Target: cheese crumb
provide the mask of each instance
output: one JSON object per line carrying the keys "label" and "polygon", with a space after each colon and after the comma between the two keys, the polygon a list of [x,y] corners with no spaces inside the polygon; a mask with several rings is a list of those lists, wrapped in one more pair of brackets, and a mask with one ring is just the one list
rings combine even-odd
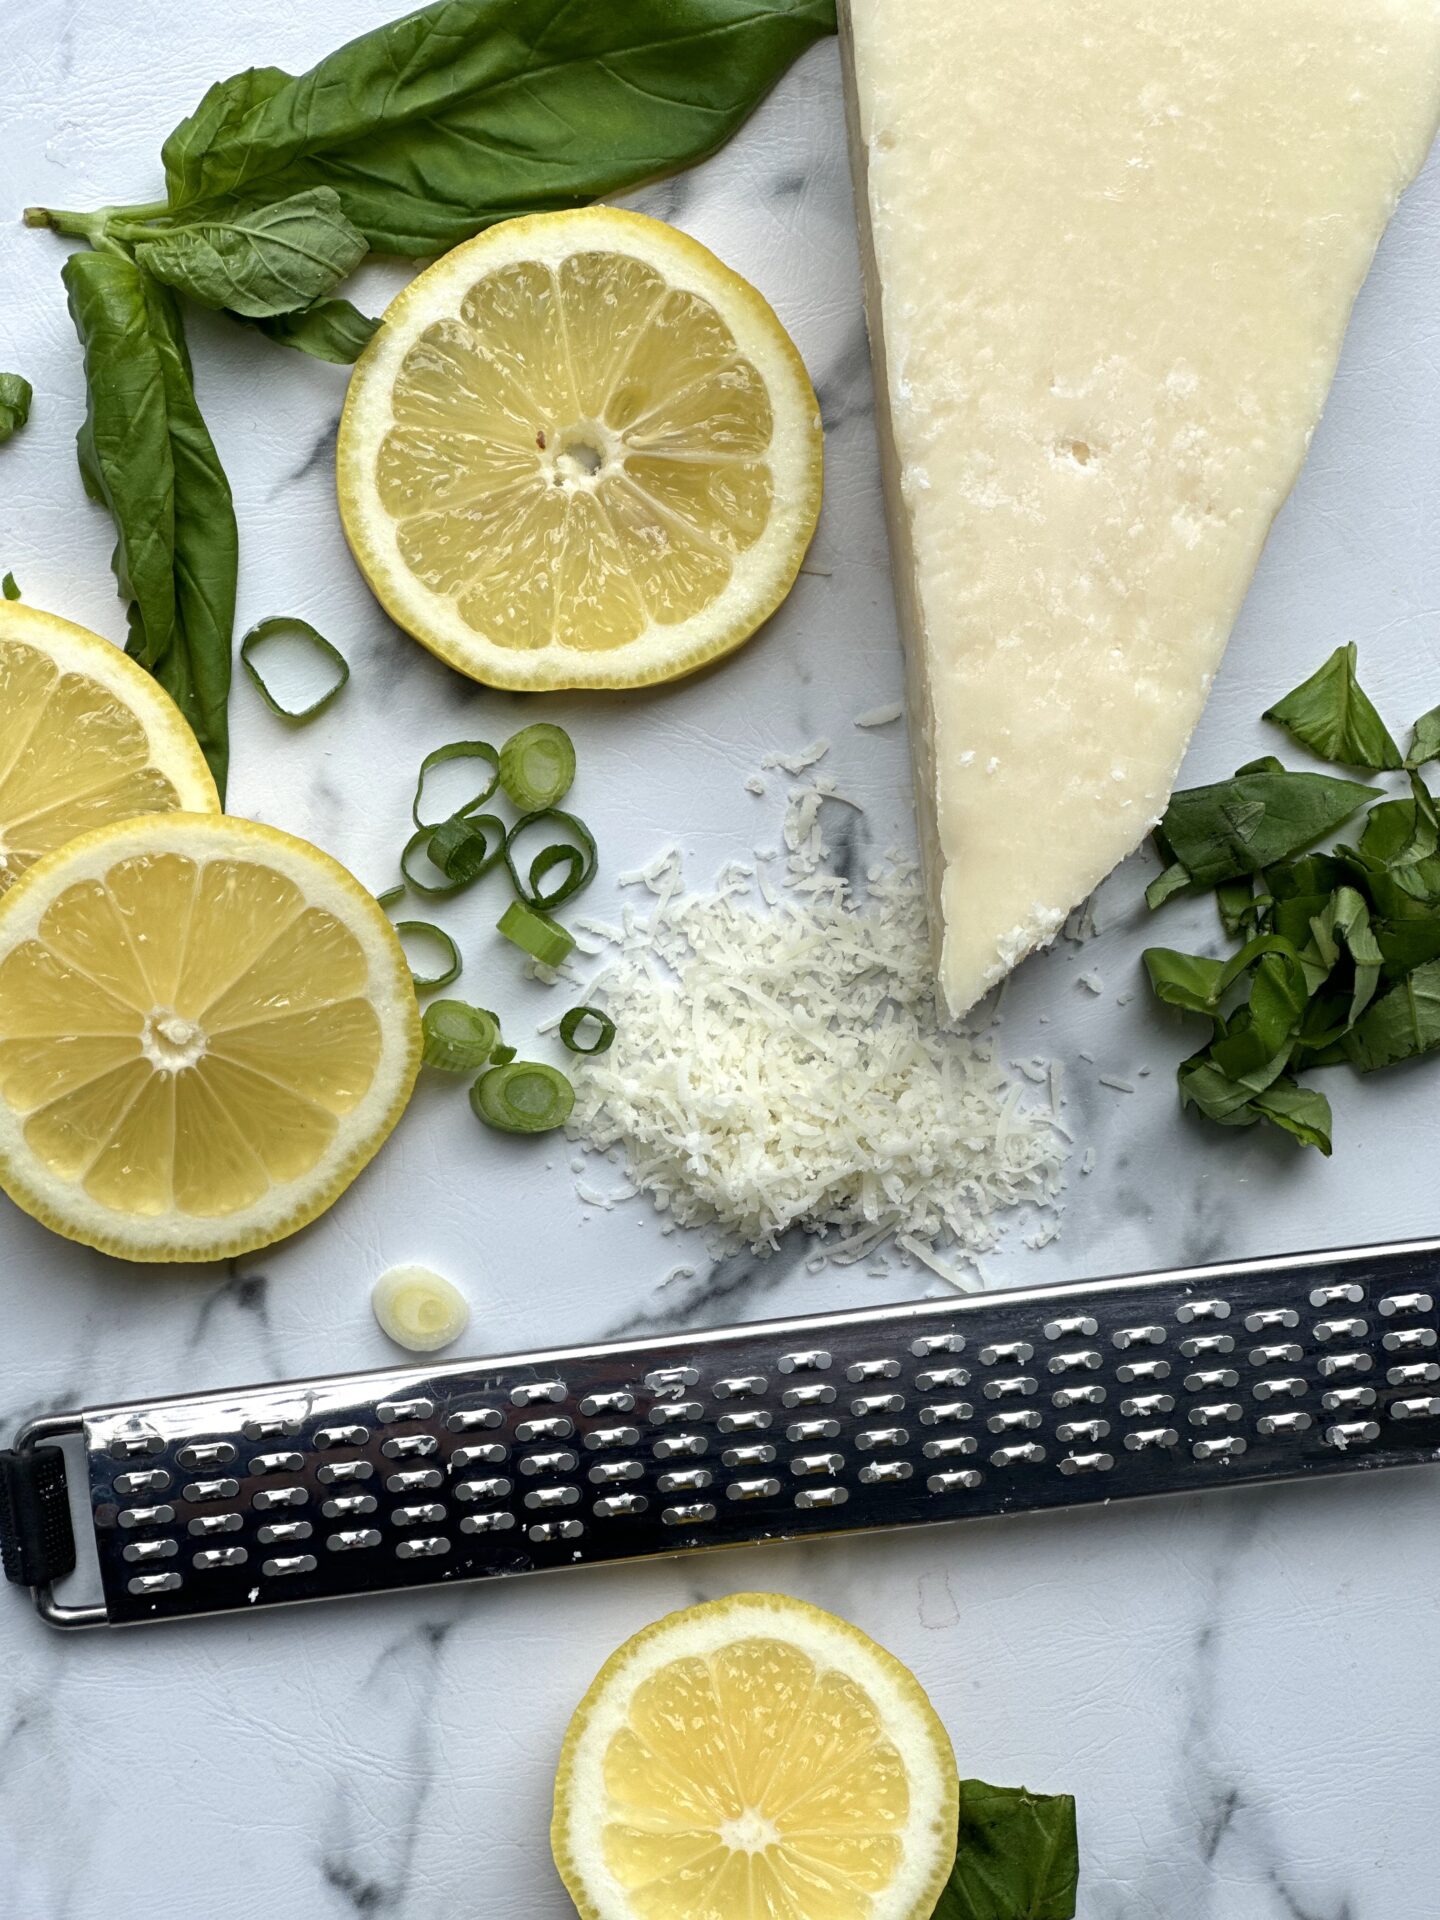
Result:
{"label": "cheese crumb", "polygon": [[618,1025],[610,1051],[576,1063],[571,1137],[596,1153],[624,1146],[629,1180],[678,1226],[708,1229],[716,1249],[771,1251],[793,1227],[821,1238],[827,1256],[842,1263],[865,1258],[890,1236],[953,1287],[974,1284],[956,1266],[997,1245],[1003,1217],[1012,1211],[1057,1208],[1068,1149],[1051,1107],[1022,1104],[1023,1087],[1006,1079],[983,1036],[944,1029],[937,1015],[924,890],[914,863],[891,856],[858,906],[843,879],[827,870],[819,807],[829,796],[814,785],[792,791],[786,813],[784,886],[770,909],[755,904],[744,864],[732,863],[713,894],[693,897],[663,883],[660,861],[641,871],[657,900],[648,920],[629,910],[608,964],[585,991]]}
{"label": "cheese crumb", "polygon": [[895,702],[876,707],[854,716],[853,725],[858,728],[867,729],[883,727],[900,719],[904,710],[901,702]]}

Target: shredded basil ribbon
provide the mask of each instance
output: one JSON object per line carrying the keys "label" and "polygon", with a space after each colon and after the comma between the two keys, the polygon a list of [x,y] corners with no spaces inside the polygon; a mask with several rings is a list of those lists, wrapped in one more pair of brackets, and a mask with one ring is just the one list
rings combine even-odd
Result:
{"label": "shredded basil ribbon", "polygon": [[499,1020],[494,1013],[452,998],[433,1001],[422,1016],[423,1060],[426,1065],[448,1072],[472,1071],[485,1065],[494,1057],[500,1038]]}
{"label": "shredded basil ribbon", "polygon": [[422,816],[422,803],[427,774],[436,766],[461,758],[482,759],[491,769],[491,778],[481,791],[457,808],[453,808],[445,818],[469,815],[491,798],[499,782],[499,753],[490,743],[482,741],[456,741],[438,748],[427,754],[421,762],[412,808],[412,817],[417,828],[436,828],[444,824],[444,820],[428,821]]}
{"label": "shredded basil ribbon", "polygon": [[[400,868],[404,880],[421,896],[438,899],[452,896],[472,884],[500,859],[504,849],[505,824],[495,815],[456,815],[434,827],[421,827],[410,837],[401,855]],[[432,869],[444,876],[443,884],[425,880],[413,870],[412,862],[423,853]]]}
{"label": "shredded basil ribbon", "polygon": [[549,723],[536,723],[517,732],[501,749],[499,771],[501,787],[514,804],[523,811],[542,810],[559,804],[574,782],[577,761],[572,740],[564,729]]}
{"label": "shredded basil ribbon", "polygon": [[[242,664],[267,706],[280,717],[297,723],[313,719],[335,700],[349,680],[351,670],[342,654],[307,621],[295,616],[276,615],[260,621],[247,632],[240,645],[239,656]],[[289,708],[277,699],[264,678],[254,657],[256,650],[282,634],[299,638],[318,652],[336,670],[334,680],[312,703],[300,708]]]}
{"label": "shredded basil ribbon", "polygon": [[509,905],[497,923],[497,931],[543,965],[554,968],[562,964],[573,950],[575,943],[572,935],[547,916],[536,911],[522,901],[516,900]]}
{"label": "shredded basil ribbon", "polygon": [[[527,906],[546,912],[566,902],[588,886],[596,873],[598,861],[596,843],[588,828],[577,817],[551,806],[527,813],[513,824],[505,841],[505,859],[517,894]],[[520,837],[538,826],[553,821],[572,838],[547,844],[529,861],[528,888],[518,871],[516,848]],[[548,890],[543,883],[557,867],[564,870],[563,878]]]}
{"label": "shredded basil ribbon", "polygon": [[462,962],[458,947],[452,937],[444,930],[430,922],[418,920],[406,920],[393,923],[396,933],[403,939],[407,934],[421,941],[428,939],[436,943],[448,957],[445,968],[435,975],[420,975],[411,963],[412,978],[417,992],[427,992],[450,984],[461,974]]}
{"label": "shredded basil ribbon", "polygon": [[530,1134],[550,1131],[564,1125],[574,1106],[574,1091],[570,1082],[559,1070],[546,1064],[515,1060],[508,1065],[492,1068],[475,1081],[470,1096],[472,1107],[478,1117],[492,1127],[505,1132]]}
{"label": "shredded basil ribbon", "polygon": [[[617,1030],[615,1023],[605,1012],[592,1006],[584,1005],[569,1010],[563,1017],[559,1026],[560,1039],[569,1050],[581,1055],[592,1056],[607,1052],[613,1043]],[[598,1032],[593,1044],[587,1046],[580,1042],[579,1029],[587,1020],[596,1023]]]}

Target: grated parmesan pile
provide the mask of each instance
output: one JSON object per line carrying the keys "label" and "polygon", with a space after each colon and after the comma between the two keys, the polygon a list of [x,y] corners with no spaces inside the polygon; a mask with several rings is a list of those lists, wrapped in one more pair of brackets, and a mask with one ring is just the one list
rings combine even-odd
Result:
{"label": "grated parmesan pile", "polygon": [[[1068,1139],[1053,1102],[1037,1108],[999,1071],[985,1036],[945,1031],[938,1022],[923,888],[916,867],[894,855],[870,871],[866,897],[857,903],[844,880],[827,870],[820,809],[844,798],[824,775],[790,791],[784,846],[726,867],[711,895],[686,895],[678,849],[624,879],[646,885],[655,901],[647,915],[627,907],[621,926],[575,922],[598,939],[608,962],[586,992],[617,1022],[612,1050],[578,1064],[571,1137],[596,1153],[623,1147],[631,1183],[680,1226],[708,1228],[715,1251],[770,1250],[793,1227],[821,1237],[827,1256],[842,1262],[862,1258],[889,1237],[954,1283],[962,1283],[945,1254],[972,1261],[996,1243],[1000,1218],[1016,1208],[1056,1208]],[[1059,1230],[1053,1221],[1031,1240],[1037,1245]]]}

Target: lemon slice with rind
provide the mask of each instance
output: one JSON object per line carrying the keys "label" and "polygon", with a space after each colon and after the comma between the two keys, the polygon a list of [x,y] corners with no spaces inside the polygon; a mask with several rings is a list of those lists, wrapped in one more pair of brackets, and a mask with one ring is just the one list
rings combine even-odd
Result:
{"label": "lemon slice with rind", "polygon": [[242,819],[178,813],[120,822],[80,838],[38,862],[0,902],[0,1185],[27,1211],[64,1236],[137,1261],[204,1260],[244,1253],[296,1230],[330,1206],[377,1150],[402,1112],[418,1070],[421,1034],[410,971],[392,927],[366,890],[331,857],[298,838]]}
{"label": "lemon slice with rind", "polygon": [[219,798],[201,750],[179,710],[153,678],[114,645],[86,629],[21,603],[0,602],[0,895],[37,859],[78,835],[120,818],[171,811],[219,812]]}
{"label": "lemon slice with rind", "polygon": [[748,638],[789,592],[815,527],[823,478],[819,407],[799,353],[762,295],[691,238],[649,217],[604,206],[507,221],[449,253],[401,292],[354,370],[338,439],[338,494],[345,531],[361,568],[391,617],[442,658],[471,677],[510,688],[627,687],[674,678],[727,653]]}
{"label": "lemon slice with rind", "polygon": [[741,1594],[671,1615],[633,1637],[608,1661],[581,1703],[566,1735],[556,1783],[551,1842],[559,1871],[583,1920],[929,1920],[954,1860],[958,1807],[957,1769],[949,1740],[917,1679],[848,1622],[784,1595]]}

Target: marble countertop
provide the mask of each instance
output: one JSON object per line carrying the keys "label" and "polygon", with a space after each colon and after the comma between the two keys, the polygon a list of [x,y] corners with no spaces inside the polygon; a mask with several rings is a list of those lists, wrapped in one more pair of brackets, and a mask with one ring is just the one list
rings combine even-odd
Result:
{"label": "marble countertop", "polygon": [[[1083,1920],[1383,1920],[1435,1910],[1433,1740],[1440,1709],[1440,1482],[1417,1472],[652,1565],[118,1635],[52,1635],[17,1597],[0,1607],[0,1920],[560,1919],[571,1910],[548,1860],[547,1801],[567,1714],[614,1645],[666,1609],[747,1586],[788,1590],[854,1619],[915,1668],[949,1725],[965,1773],[1079,1796]],[[389,1361],[367,1294],[384,1265],[419,1258],[460,1280],[474,1304],[471,1348],[490,1351],[899,1298],[925,1290],[919,1270],[806,1269],[807,1246],[717,1263],[642,1207],[583,1208],[566,1151],[479,1133],[453,1088],[424,1085],[393,1141],[329,1216],[290,1243],[215,1271],[130,1269],[55,1239],[5,1203],[0,1214],[0,1435],[39,1410]],[[581,750],[580,804],[599,830],[611,874],[679,836],[695,882],[775,833],[780,795],[745,791],[759,758],[826,734],[873,850],[913,835],[903,728],[857,731],[852,717],[900,688],[834,46],[808,54],[724,155],[634,202],[696,234],[763,289],[794,334],[815,377],[827,424],[828,500],[806,574],[768,630],[722,671],[653,695],[552,704]],[[1211,1133],[1178,1114],[1171,1074],[1182,1036],[1138,991],[1143,856],[1100,890],[1095,940],[1028,963],[1005,995],[1001,1056],[1064,1063],[1070,1124],[1095,1171],[1071,1174],[1061,1238],[1038,1252],[1013,1238],[986,1265],[992,1282],[1014,1285],[1435,1231],[1434,1073],[1334,1083],[1338,1150],[1329,1164],[1274,1139]],[[242,536],[239,629],[276,610],[307,615],[351,656],[355,675],[341,703],[303,732],[288,732],[237,681],[231,807],[311,836],[380,887],[403,833],[415,763],[441,740],[508,731],[520,703],[455,678],[386,623],[351,565],[332,509],[333,437],[345,375],[201,319],[191,331],[203,404],[235,486]],[[1193,783],[1262,751],[1258,712],[1343,640],[1359,640],[1367,683],[1398,726],[1440,695],[1440,313],[1434,300],[1440,164],[1403,205],[1361,297],[1338,384],[1296,495],[1282,513],[1185,772]],[[299,67],[394,10],[382,0],[313,11],[257,0],[11,0],[0,166],[8,207],[144,198],[158,183],[158,141],[215,76],[251,62]],[[0,365],[25,371],[37,390],[30,428],[0,455],[0,558],[31,599],[119,637],[106,519],[83,499],[72,451],[83,387],[59,280],[59,242],[0,226]],[[518,1024],[551,1010],[545,988],[496,976],[503,1011]],[[1174,908],[1167,934],[1204,936],[1204,909]],[[371,267],[360,298],[380,301],[402,276]]]}

